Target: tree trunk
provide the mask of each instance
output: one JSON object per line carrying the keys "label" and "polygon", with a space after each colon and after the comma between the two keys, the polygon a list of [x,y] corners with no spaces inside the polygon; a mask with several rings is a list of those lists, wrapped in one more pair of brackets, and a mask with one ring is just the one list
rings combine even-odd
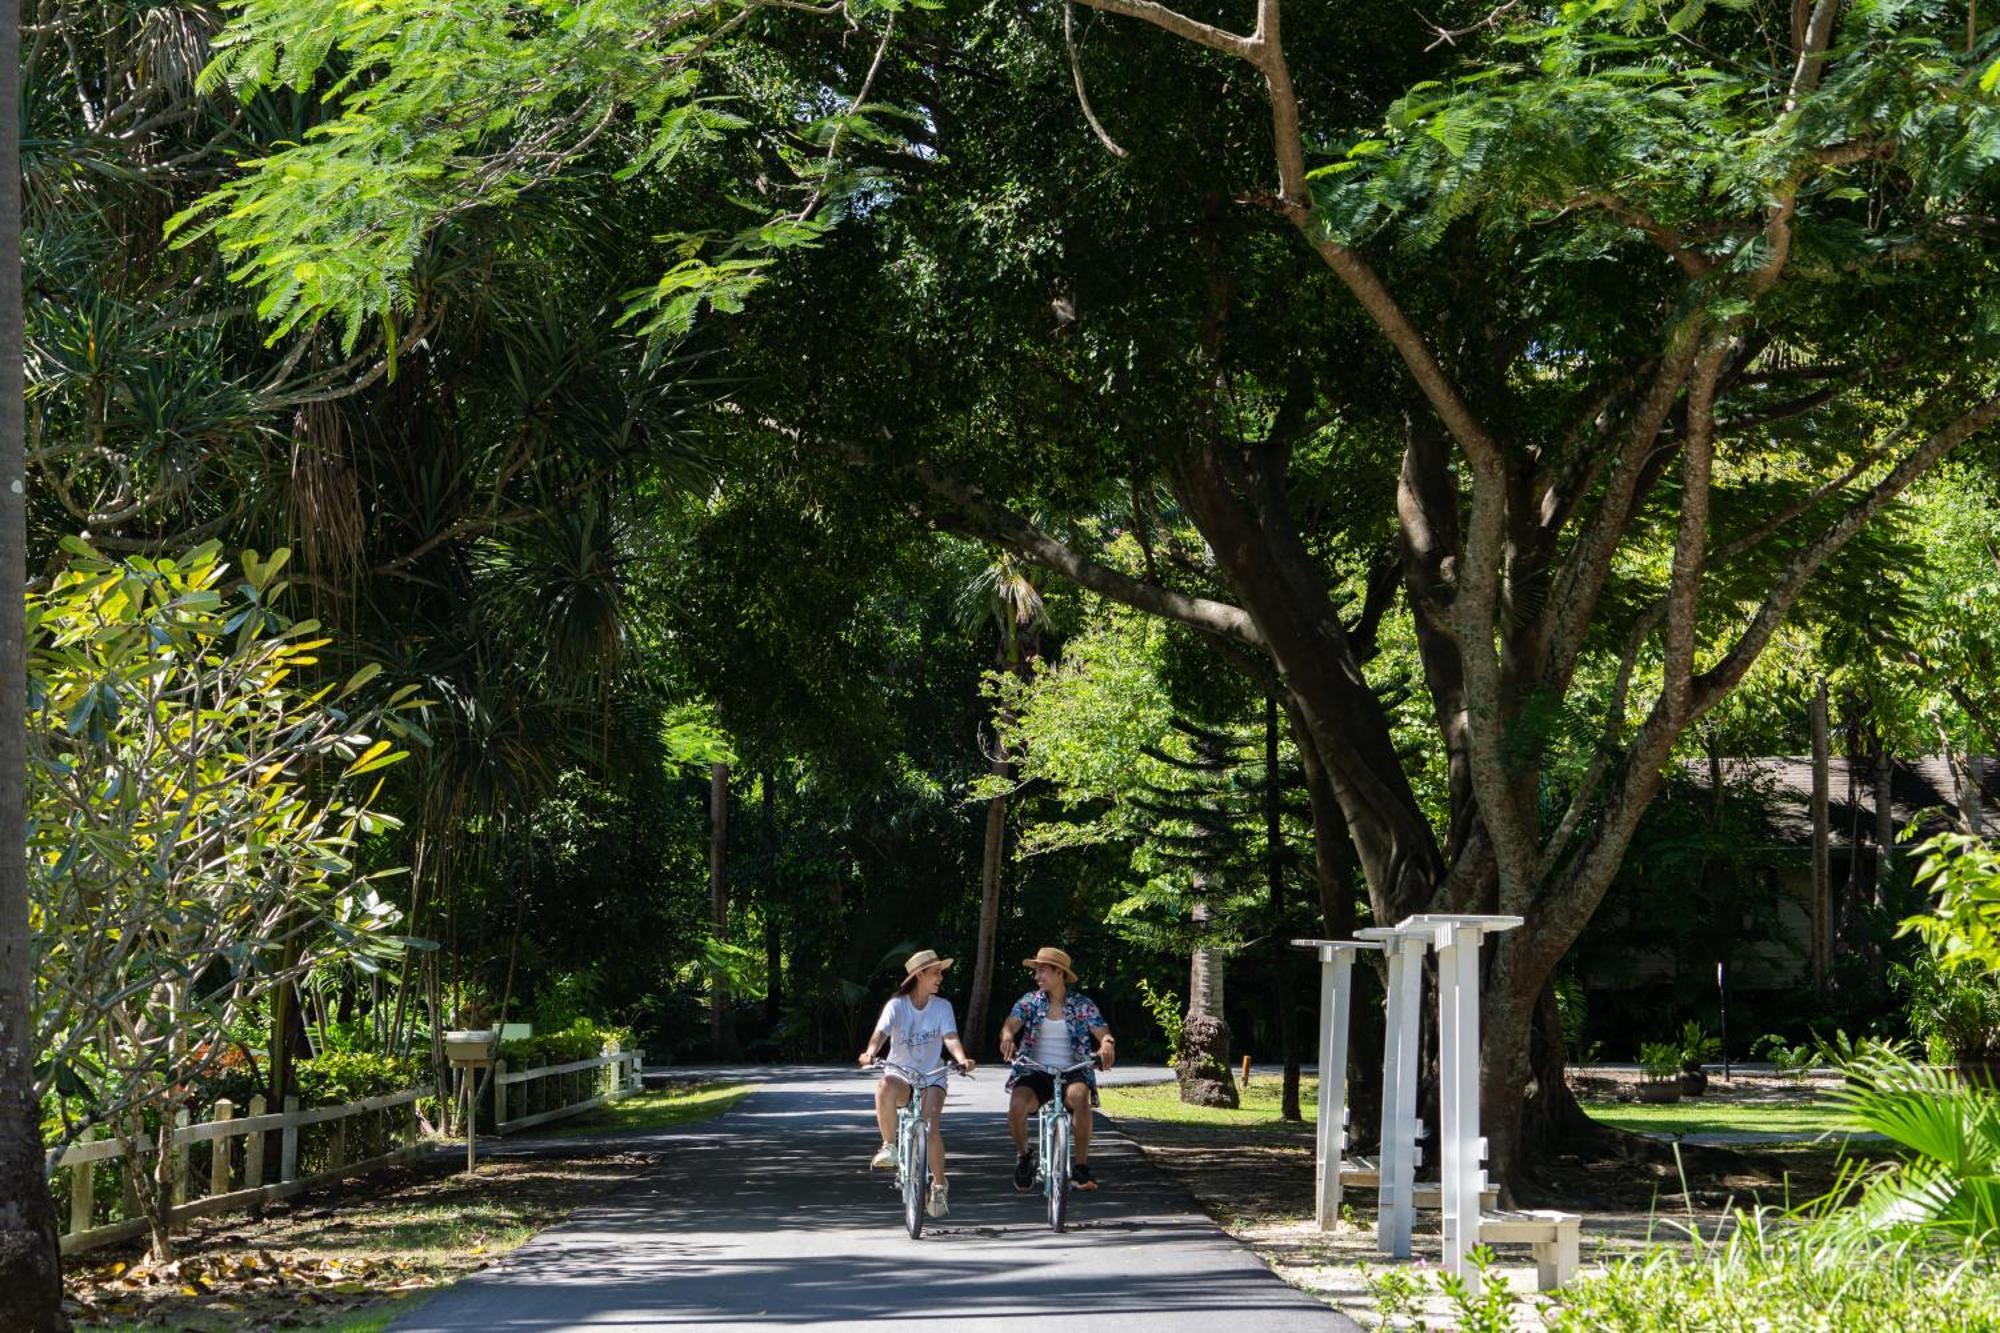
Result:
{"label": "tree trunk", "polygon": [[[717,761],[711,767],[710,812],[711,823],[709,856],[710,868],[711,930],[716,941],[726,943],[728,939],[728,891],[726,875],[726,861],[730,770],[728,763]],[[735,1058],[736,1048],[731,994],[727,975],[719,970],[711,982],[710,1023],[711,1046],[718,1059],[729,1060]]]}
{"label": "tree trunk", "polygon": [[774,776],[767,770],[762,780],[762,805],[765,854],[763,860],[764,924],[766,973],[765,1016],[767,1031],[775,1031],[781,1019],[783,1006],[782,939],[778,909],[778,867],[779,857],[775,810]]}
{"label": "tree trunk", "polygon": [[1827,990],[1831,924],[1829,832],[1829,750],[1827,689],[1823,678],[1819,681],[1810,707],[1812,782],[1811,810],[1812,830],[1811,855],[1811,928],[1810,959],[1811,977],[1815,990],[1823,994]]}
{"label": "tree trunk", "polygon": [[1315,880],[1324,932],[1331,939],[1351,939],[1356,926],[1355,899],[1347,879],[1354,862],[1354,850],[1329,774],[1298,711],[1287,696],[1287,712],[1294,744],[1299,753],[1311,813]]}
{"label": "tree trunk", "polygon": [[1875,861],[1871,889],[1871,900],[1877,908],[1885,905],[1895,837],[1893,785],[1893,760],[1878,728],[1876,733],[1873,758],[1875,821]]}
{"label": "tree trunk", "polygon": [[1276,698],[1267,696],[1265,704],[1265,801],[1266,867],[1271,921],[1269,936],[1275,956],[1272,972],[1283,1072],[1281,1117],[1286,1121],[1303,1122],[1300,1089],[1301,1070],[1293,1005],[1293,951],[1289,941],[1284,884],[1284,851],[1281,822],[1281,791],[1278,779],[1279,736]]}
{"label": "tree trunk", "polygon": [[21,248],[19,6],[9,5],[0,17],[0,174],[0,324],[0,662],[0,828],[10,831],[0,847],[0,1328],[35,1333],[64,1328],[56,1221],[47,1185],[38,1108],[35,1101],[31,993],[35,975],[30,943],[25,829],[27,760],[23,590],[26,584],[23,305]]}
{"label": "tree trunk", "polygon": [[[985,1038],[994,975],[998,920],[1000,912],[1008,798],[1003,794],[992,797],[987,803],[981,866],[981,898],[972,983],[962,1038],[976,1058],[990,1050]],[[1011,778],[1012,770],[1004,737],[995,733],[989,772],[1002,782]]]}

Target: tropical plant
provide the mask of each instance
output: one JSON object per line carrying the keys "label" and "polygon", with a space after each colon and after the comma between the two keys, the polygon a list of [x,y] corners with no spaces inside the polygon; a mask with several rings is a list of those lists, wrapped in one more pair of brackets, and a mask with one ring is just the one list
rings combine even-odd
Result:
{"label": "tropical plant", "polygon": [[1643,1042],[1639,1054],[1639,1066],[1646,1080],[1650,1082],[1667,1082],[1677,1078],[1683,1067],[1683,1046],[1671,1041]]}
{"label": "tropical plant", "polygon": [[1965,967],[1953,967],[1931,955],[1922,956],[1909,967],[1898,965],[1891,968],[1891,983],[1902,993],[1911,1036],[1923,1044],[1930,1063],[1942,1065],[2000,1054],[2000,978]]}
{"label": "tropical plant", "polygon": [[66,569],[28,598],[31,930],[38,975],[35,1038],[41,1058],[38,1089],[81,1094],[82,1115],[64,1124],[63,1144],[94,1122],[130,1139],[142,1114],[159,1130],[154,1174],[145,1184],[156,1252],[171,1251],[165,1212],[176,1159],[169,1131],[180,1090],[231,1050],[230,1031],[265,997],[333,956],[369,965],[406,944],[389,933],[399,914],[376,890],[389,871],[357,871],[362,844],[396,823],[373,809],[385,769],[402,759],[413,686],[374,702],[372,667],[312,688],[324,640],[313,621],[290,622],[281,610],[287,552],[242,554],[240,584],[213,542],[182,556],[112,560],[73,540]]}
{"label": "tropical plant", "polygon": [[1767,1033],[1751,1046],[1751,1053],[1770,1062],[1778,1075],[1799,1081],[1813,1068],[1819,1057],[1819,1050],[1816,1042],[1808,1041],[1789,1044],[1781,1034]]}
{"label": "tropical plant", "polygon": [[1934,911],[1911,917],[1903,923],[1903,933],[1917,933],[1946,968],[1964,968],[2000,977],[2000,849],[1970,835],[1946,832],[1936,835],[1915,847],[1917,884],[1935,896]]}
{"label": "tropical plant", "polygon": [[1821,1223],[1831,1234],[1881,1239],[1948,1240],[1988,1251],[2000,1249],[2000,1091],[1971,1083],[1949,1070],[1918,1064],[1892,1050],[1880,1046],[1862,1051],[1844,1065],[1845,1083],[1832,1096],[1862,1129],[1884,1135],[1909,1153],[1904,1159],[1859,1172],[1860,1195],[1850,1208],[1830,1210]]}
{"label": "tropical plant", "polygon": [[1719,1058],[1721,1054],[1721,1044],[1718,1038],[1697,1020],[1688,1020],[1682,1027],[1679,1037],[1680,1067],[1687,1072],[1698,1072],[1702,1066]]}

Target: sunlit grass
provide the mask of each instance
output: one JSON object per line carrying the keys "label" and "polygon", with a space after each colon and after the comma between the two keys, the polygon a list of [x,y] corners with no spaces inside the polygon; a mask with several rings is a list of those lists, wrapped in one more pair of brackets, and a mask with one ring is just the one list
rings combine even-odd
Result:
{"label": "sunlit grass", "polygon": [[1613,1103],[1595,1102],[1585,1104],[1586,1111],[1599,1122],[1624,1131],[1653,1134],[1734,1133],[1780,1134],[1807,1139],[1823,1134],[1843,1134],[1861,1128],[1846,1112],[1832,1102],[1737,1102],[1705,1097],[1660,1104]]}
{"label": "sunlit grass", "polygon": [[751,1093],[751,1084],[699,1083],[640,1093],[610,1104],[579,1119],[572,1124],[556,1127],[550,1132],[564,1136],[596,1136],[651,1133],[682,1127],[721,1115]]}
{"label": "sunlit grass", "polygon": [[[1280,1132],[1301,1129],[1300,1125],[1287,1125],[1282,1118],[1282,1080],[1279,1075],[1258,1073],[1247,1087],[1239,1087],[1239,1109],[1199,1107],[1181,1102],[1178,1083],[1102,1088],[1101,1109],[1114,1118]],[[1309,1075],[1301,1078],[1301,1109],[1306,1127],[1312,1124],[1317,1112],[1317,1079]]]}

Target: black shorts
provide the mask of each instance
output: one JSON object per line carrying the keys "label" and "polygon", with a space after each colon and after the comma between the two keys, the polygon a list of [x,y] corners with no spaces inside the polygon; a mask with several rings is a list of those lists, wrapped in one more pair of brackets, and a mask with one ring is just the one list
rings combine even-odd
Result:
{"label": "black shorts", "polygon": [[[1036,1071],[1027,1071],[1020,1074],[1016,1081],[1016,1086],[1027,1088],[1034,1094],[1038,1108],[1054,1099],[1054,1077],[1046,1072]],[[1090,1087],[1091,1105],[1097,1105],[1096,1088]],[[1076,1079],[1071,1081],[1089,1086],[1086,1080]]]}

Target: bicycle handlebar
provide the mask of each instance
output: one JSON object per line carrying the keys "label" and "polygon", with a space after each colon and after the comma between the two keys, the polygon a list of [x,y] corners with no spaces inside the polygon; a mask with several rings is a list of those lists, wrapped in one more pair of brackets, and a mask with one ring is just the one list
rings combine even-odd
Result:
{"label": "bicycle handlebar", "polygon": [[1065,1077],[1088,1068],[1102,1068],[1100,1056],[1093,1054],[1088,1060],[1061,1067],[1048,1065],[1024,1056],[1017,1057],[1012,1063],[1018,1068],[1024,1067],[1034,1072],[1041,1072],[1057,1077]]}
{"label": "bicycle handlebar", "polygon": [[911,1067],[879,1057],[858,1072],[870,1074],[880,1071],[894,1072],[912,1085],[921,1080],[927,1080],[938,1073],[956,1073],[962,1077],[971,1078],[975,1075],[956,1062],[947,1062],[927,1072],[920,1072]]}

